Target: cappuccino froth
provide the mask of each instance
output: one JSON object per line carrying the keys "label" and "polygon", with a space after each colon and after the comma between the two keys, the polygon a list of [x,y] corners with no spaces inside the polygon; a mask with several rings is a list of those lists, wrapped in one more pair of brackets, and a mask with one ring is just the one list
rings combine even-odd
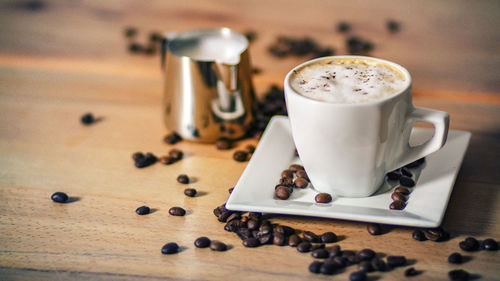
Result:
{"label": "cappuccino froth", "polygon": [[292,76],[290,82],[293,89],[302,95],[315,100],[336,103],[350,104],[368,102],[387,98],[400,92],[408,86],[409,78],[393,66],[373,60],[356,58],[342,58],[340,59],[321,60],[303,67],[295,71]]}

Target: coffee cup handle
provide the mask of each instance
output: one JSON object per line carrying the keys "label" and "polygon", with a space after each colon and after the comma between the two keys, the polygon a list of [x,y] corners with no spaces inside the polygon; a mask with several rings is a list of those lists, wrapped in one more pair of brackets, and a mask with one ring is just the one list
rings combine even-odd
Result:
{"label": "coffee cup handle", "polygon": [[[409,115],[407,121],[409,124],[406,129],[407,138],[405,138],[406,142],[404,145],[403,152],[400,157],[399,161],[395,161],[394,166],[388,171],[392,171],[428,155],[440,149],[446,142],[448,134],[449,124],[449,115],[447,112],[422,108],[414,108]],[[432,124],[434,127],[434,134],[431,139],[420,145],[412,147],[409,142],[411,131],[415,122],[423,122]]]}

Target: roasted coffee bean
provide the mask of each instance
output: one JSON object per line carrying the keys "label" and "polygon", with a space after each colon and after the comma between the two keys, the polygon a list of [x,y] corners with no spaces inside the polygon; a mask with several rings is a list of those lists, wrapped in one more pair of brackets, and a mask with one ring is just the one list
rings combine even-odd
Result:
{"label": "roasted coffee bean", "polygon": [[326,249],[322,248],[324,249],[317,249],[311,252],[312,257],[315,258],[321,259],[325,259],[329,257],[329,253]]}
{"label": "roasted coffee bean", "polygon": [[475,251],[479,249],[479,243],[476,239],[472,237],[469,237],[465,239],[466,240],[460,242],[459,245],[460,248],[465,251]]}
{"label": "roasted coffee bean", "polygon": [[419,229],[416,229],[412,234],[412,238],[415,240],[419,241],[423,241],[427,240],[427,239],[423,231]]}
{"label": "roasted coffee bean", "polygon": [[182,153],[184,152],[178,149],[171,149],[168,154],[168,156],[170,156],[172,158],[176,161],[178,161],[182,159],[184,154]]}
{"label": "roasted coffee bean", "polygon": [[392,210],[403,210],[406,206],[405,202],[400,200],[395,200],[397,201],[393,201],[390,205],[389,208]]}
{"label": "roasted coffee bean", "polygon": [[290,188],[286,186],[280,185],[276,187],[275,193],[276,197],[282,200],[285,200],[289,198],[291,194],[291,188]]}
{"label": "roasted coffee bean", "polygon": [[175,132],[170,133],[172,134],[167,135],[164,137],[164,141],[169,144],[174,144],[182,140],[181,136]]}
{"label": "roasted coffee bean", "polygon": [[320,273],[321,266],[323,265],[323,262],[317,261],[313,261],[309,266],[309,271],[312,273]]}
{"label": "roasted coffee bean", "polygon": [[314,233],[310,231],[304,231],[303,233],[303,237],[302,237],[304,241],[312,242],[313,243],[317,243],[321,241],[320,237]]}
{"label": "roasted coffee bean", "polygon": [[341,254],[341,247],[338,245],[334,245],[332,246],[324,248],[329,252],[330,257],[340,256]]}
{"label": "roasted coffee bean", "polygon": [[458,270],[452,270],[448,272],[448,277],[449,275],[450,280],[455,281],[464,281],[469,280],[469,278],[470,274],[466,271],[461,269],[456,269]]}
{"label": "roasted coffee bean", "polygon": [[55,202],[60,203],[65,203],[67,202],[69,198],[67,194],[63,192],[56,192],[51,195],[51,199]]}
{"label": "roasted coffee bean", "polygon": [[255,40],[257,36],[256,32],[254,31],[246,31],[244,34],[248,41],[251,42]]}
{"label": "roasted coffee bean", "polygon": [[383,272],[388,270],[387,263],[386,265],[385,261],[379,258],[375,257],[376,258],[372,259],[371,263],[374,270],[377,271]]}
{"label": "roasted coffee bean", "polygon": [[299,170],[304,170],[303,166],[298,164],[294,164],[290,165],[288,169],[293,171],[294,172],[298,171]]}
{"label": "roasted coffee bean", "polygon": [[186,212],[183,208],[179,207],[173,207],[169,209],[169,214],[175,216],[183,216],[187,213]]}
{"label": "roasted coffee bean", "polygon": [[344,21],[337,23],[337,31],[343,33],[349,31],[351,27],[347,22],[342,22]]}
{"label": "roasted coffee bean", "polygon": [[361,261],[358,266],[358,270],[360,271],[369,272],[373,272],[374,270],[373,266],[372,265],[371,261],[368,261],[364,260],[366,261]]}
{"label": "roasted coffee bean", "polygon": [[175,163],[176,161],[175,159],[169,156],[162,156],[159,158],[159,162],[165,165],[169,165]]}
{"label": "roasted coffee bean", "polygon": [[81,118],[81,123],[85,125],[88,125],[93,124],[96,120],[92,113],[88,113],[84,114]]}
{"label": "roasted coffee bean", "polygon": [[151,165],[157,162],[157,157],[153,154],[149,152],[145,154],[144,157],[139,159],[135,161],[135,166],[138,168],[143,168]]}
{"label": "roasted coffee bean", "polygon": [[128,46],[129,53],[130,52],[134,54],[135,53],[143,53],[145,48],[141,44],[134,42],[131,43]]}
{"label": "roasted coffee bean", "polygon": [[271,244],[273,241],[273,237],[271,233],[268,234],[258,235],[259,236],[258,239],[260,243],[264,245],[267,244]]}
{"label": "roasted coffee bean", "polygon": [[296,247],[297,246],[302,242],[302,240],[298,235],[294,234],[292,234],[288,239],[288,245],[292,247]]}
{"label": "roasted coffee bean", "polygon": [[244,242],[242,242],[245,247],[248,247],[253,248],[259,246],[260,244],[259,240],[255,238],[251,237],[252,238],[248,238],[244,240],[242,241]]}
{"label": "roasted coffee bean", "polygon": [[182,174],[178,176],[177,179],[178,182],[184,184],[189,184],[190,181],[188,176],[184,174]]}
{"label": "roasted coffee bean", "polygon": [[352,272],[349,276],[349,280],[352,281],[365,281],[367,278],[367,276],[365,272],[363,271],[358,271],[356,272]]}
{"label": "roasted coffee bean", "polygon": [[482,242],[481,247],[484,250],[493,251],[498,250],[498,242],[491,238],[487,238],[489,239],[486,239]]}
{"label": "roasted coffee bean", "polygon": [[263,235],[271,234],[272,230],[272,226],[270,225],[269,221],[265,221],[263,222],[262,222],[259,228],[259,232],[262,236]]}
{"label": "roasted coffee bean", "polygon": [[217,217],[219,217],[222,213],[222,212],[227,210],[225,209],[224,205],[220,206],[219,206],[213,209],[213,214]]}
{"label": "roasted coffee bean", "polygon": [[336,234],[332,232],[325,232],[320,236],[320,240],[324,243],[334,243],[338,241],[338,238]]}
{"label": "roasted coffee bean", "polygon": [[391,267],[395,267],[402,266],[406,265],[407,261],[405,257],[403,256],[388,256],[387,259],[387,265]]}
{"label": "roasted coffee bean", "polygon": [[233,159],[239,162],[243,162],[247,161],[248,154],[244,151],[238,150],[239,151],[235,151],[233,155]]}
{"label": "roasted coffee bean", "polygon": [[236,233],[240,239],[245,240],[245,239],[253,237],[252,233],[250,232],[252,231],[247,228],[239,228],[235,231]]}
{"label": "roasted coffee bean", "polygon": [[160,33],[153,31],[154,32],[150,32],[149,37],[150,42],[154,43],[155,42],[162,42],[160,41],[164,38]]}
{"label": "roasted coffee bean", "polygon": [[297,245],[297,249],[298,251],[303,253],[305,252],[309,252],[312,246],[310,242],[306,241],[305,241],[303,242],[302,242]]}
{"label": "roasted coffee bean", "polygon": [[134,27],[126,27],[124,32],[125,36],[129,38],[134,37],[137,33],[137,29]]}
{"label": "roasted coffee bean", "polygon": [[162,254],[173,254],[178,252],[179,251],[179,247],[177,243],[173,242],[172,242],[164,245],[161,250]]}
{"label": "roasted coffee bean", "polygon": [[291,170],[284,170],[283,172],[282,170],[281,177],[284,178],[293,178],[293,176],[294,172]]}
{"label": "roasted coffee bean", "polygon": [[250,144],[246,146],[244,150],[245,152],[249,154],[253,154],[255,150],[255,146],[254,146]]}
{"label": "roasted coffee bean", "polygon": [[275,232],[273,235],[273,244],[279,246],[284,246],[286,242],[286,236],[282,233]]}
{"label": "roasted coffee bean", "polygon": [[419,273],[415,268],[411,267],[407,269],[406,269],[404,273],[405,276],[408,277],[415,276],[419,274]]}
{"label": "roasted coffee bean", "polygon": [[132,155],[132,159],[135,161],[137,161],[144,158],[146,156],[141,152],[137,152]]}
{"label": "roasted coffee bean", "polygon": [[323,243],[319,243],[321,244],[312,244],[311,249],[309,250],[313,251],[319,249],[323,249],[325,248],[325,244]]}
{"label": "roasted coffee bean", "polygon": [[250,230],[254,230],[259,228],[260,224],[260,222],[258,220],[254,219],[249,219],[247,222],[247,226]]}
{"label": "roasted coffee bean", "polygon": [[401,193],[401,194],[406,196],[410,194],[410,190],[404,187],[397,187],[394,191],[394,192]]}
{"label": "roasted coffee bean", "polygon": [[[334,265],[338,268],[343,268],[347,266],[348,262],[346,258],[338,256],[334,256],[327,259],[329,263],[336,264]],[[325,261],[326,263],[326,260]]]}
{"label": "roasted coffee bean", "polygon": [[196,189],[192,188],[187,188],[184,190],[184,194],[189,197],[195,197],[197,193]]}
{"label": "roasted coffee bean", "polygon": [[393,199],[395,201],[401,201],[406,202],[407,198],[402,193],[394,192],[393,194],[392,192],[391,199]]}
{"label": "roasted coffee bean", "polygon": [[399,180],[401,176],[401,174],[397,171],[394,171],[387,173],[387,178],[390,180]]}
{"label": "roasted coffee bean", "polygon": [[307,180],[304,178],[298,177],[300,178],[296,178],[294,182],[294,185],[299,188],[306,188],[308,185],[309,184]]}
{"label": "roasted coffee bean", "polygon": [[293,178],[282,177],[280,180],[280,185],[293,186],[294,182],[293,183]]}
{"label": "roasted coffee bean", "polygon": [[141,206],[136,209],[136,213],[139,215],[145,215],[150,213],[151,211],[149,207],[147,206]]}
{"label": "roasted coffee bean", "polygon": [[282,225],[277,225],[274,232],[281,233],[286,236],[289,236],[295,233],[295,229],[291,227]]}
{"label": "roasted coffee bean", "polygon": [[231,194],[233,192],[234,188],[234,187],[228,189],[229,194]]}
{"label": "roasted coffee bean", "polygon": [[332,201],[332,196],[328,193],[320,193],[315,196],[315,201],[318,203],[328,203]]}
{"label": "roasted coffee bean", "polygon": [[448,262],[454,264],[461,264],[463,260],[463,258],[461,254],[456,252],[454,253],[452,253],[448,258]]}
{"label": "roasted coffee bean", "polygon": [[361,262],[361,258],[357,255],[354,255],[345,257],[347,260],[349,265],[355,264],[359,264]]}
{"label": "roasted coffee bean", "polygon": [[409,177],[405,176],[401,176],[399,180],[400,184],[403,186],[410,187],[414,187],[415,185],[415,184],[414,180]]}
{"label": "roasted coffee bean", "polygon": [[421,158],[411,163],[406,165],[405,167],[408,168],[415,168],[421,165],[425,162],[425,158]]}
{"label": "roasted coffee bean", "polygon": [[378,235],[382,234],[382,226],[380,224],[374,223],[372,223],[367,225],[367,231],[372,235]]}
{"label": "roasted coffee bean", "polygon": [[386,24],[388,30],[393,33],[398,32],[400,29],[400,23],[394,20],[388,20]]}
{"label": "roasted coffee bean", "polygon": [[323,263],[320,268],[320,273],[326,275],[331,275],[335,272],[336,268],[335,265],[327,263]]}
{"label": "roasted coffee bean", "polygon": [[296,171],[296,175],[298,178],[302,178],[306,179],[309,183],[309,179],[307,173],[306,174],[305,170],[298,170]]}
{"label": "roasted coffee bean", "polygon": [[402,175],[407,176],[405,177],[410,177],[410,179],[413,175],[409,170],[408,168],[404,167],[400,169]]}
{"label": "roasted coffee bean", "polygon": [[200,248],[205,248],[209,247],[211,242],[209,238],[207,237],[200,237],[196,239],[194,243],[195,247]]}
{"label": "roasted coffee bean", "polygon": [[438,228],[433,228],[424,230],[424,234],[426,238],[432,241],[436,242],[448,240],[449,236],[449,233],[442,227],[436,227]]}
{"label": "roasted coffee bean", "polygon": [[216,240],[212,240],[210,244],[210,249],[214,251],[226,251],[227,249],[227,245],[222,242]]}
{"label": "roasted coffee bean", "polygon": [[215,145],[217,149],[222,150],[227,150],[232,148],[232,141],[226,138],[220,138],[216,140]]}
{"label": "roasted coffee bean", "polygon": [[357,254],[363,262],[364,261],[365,261],[373,259],[376,255],[375,251],[374,251],[370,249],[363,249]]}

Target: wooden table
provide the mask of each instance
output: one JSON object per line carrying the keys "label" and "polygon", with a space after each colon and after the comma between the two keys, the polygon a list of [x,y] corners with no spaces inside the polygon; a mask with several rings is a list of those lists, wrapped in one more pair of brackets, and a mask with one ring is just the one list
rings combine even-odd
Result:
{"label": "wooden table", "polygon": [[[161,120],[161,76],[158,56],[128,54],[123,32],[126,25],[139,28],[138,41],[147,42],[150,31],[181,31],[204,27],[227,26],[241,32],[254,29],[259,37],[251,45],[252,63],[264,71],[253,79],[259,96],[273,83],[280,84],[287,71],[307,57],[277,59],[269,55],[267,48],[278,35],[309,36],[345,55],[344,36],[335,31],[335,25],[342,19],[352,24],[352,33],[371,40],[376,46],[371,55],[396,61],[408,68],[414,77],[414,104],[448,111],[451,116],[451,128],[471,131],[473,135],[450,200],[443,224],[452,234],[451,240],[440,243],[414,241],[411,228],[389,227],[389,232],[380,236],[368,235],[365,223],[291,216],[275,216],[271,221],[318,233],[333,231],[345,238],[338,243],[345,249],[371,248],[387,255],[405,255],[422,274],[413,280],[446,280],[448,270],[462,268],[485,280],[498,280],[500,275],[499,252],[480,251],[467,254],[459,249],[458,242],[469,236],[500,239],[500,179],[500,68],[499,1],[433,1],[403,2],[390,0],[355,3],[351,1],[84,1],[1,1],[0,10],[0,280],[57,280],[78,279],[141,280],[145,279],[248,280],[306,280],[347,279],[354,266],[335,276],[312,275],[307,268],[313,258],[290,247],[264,246],[254,249],[244,248],[237,236],[224,230],[212,213],[213,209],[224,202],[247,164],[232,161],[232,152],[249,144],[258,144],[254,139],[241,141],[231,151],[217,151],[213,145],[182,142],[170,147],[161,140],[167,131]],[[181,149],[187,154],[181,162],[168,166],[159,164],[143,169],[133,167],[131,154],[136,151],[150,151],[160,156],[173,147]],[[220,240],[231,246],[226,253],[194,248],[193,241],[200,235]],[[175,181],[182,172],[197,179],[190,185],[201,193],[191,199],[182,193],[185,186]],[[386,273],[370,273],[371,280],[402,280],[405,267]],[[56,204],[49,199],[54,191],[63,191],[78,200],[67,204]],[[164,256],[159,251],[166,242],[176,242],[183,247],[179,254]],[[470,260],[462,265],[449,265],[446,258],[453,252],[463,252]],[[81,126],[79,118],[89,111],[104,119],[91,126]],[[402,22],[401,32],[390,34],[385,28],[387,18]],[[185,217],[169,216],[168,208],[181,205],[188,211]],[[133,212],[141,205],[149,205],[155,212],[140,217]]]}

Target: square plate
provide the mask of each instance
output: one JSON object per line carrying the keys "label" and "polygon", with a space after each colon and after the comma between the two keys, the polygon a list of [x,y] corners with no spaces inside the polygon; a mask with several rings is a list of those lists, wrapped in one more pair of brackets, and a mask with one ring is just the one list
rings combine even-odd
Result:
{"label": "square plate", "polygon": [[[331,203],[323,204],[315,203],[314,197],[318,193],[311,184],[305,189],[296,188],[288,200],[277,199],[274,195],[274,186],[279,183],[281,172],[289,167],[293,163],[300,164],[300,160],[295,154],[295,147],[292,137],[288,118],[283,116],[277,116],[272,118],[251,159],[226,203],[226,208],[232,210],[320,217],[388,224],[424,227],[436,227],[441,223],[460,167],[471,136],[470,132],[450,130],[446,144],[442,149],[426,157],[425,163],[419,167],[411,169],[416,185],[411,191],[405,210],[390,210],[389,206],[392,201],[391,196],[392,190],[397,186],[397,182],[386,180],[378,192],[369,197],[359,198],[334,197]],[[433,135],[432,129],[413,128],[410,143],[413,145],[423,143]]]}

